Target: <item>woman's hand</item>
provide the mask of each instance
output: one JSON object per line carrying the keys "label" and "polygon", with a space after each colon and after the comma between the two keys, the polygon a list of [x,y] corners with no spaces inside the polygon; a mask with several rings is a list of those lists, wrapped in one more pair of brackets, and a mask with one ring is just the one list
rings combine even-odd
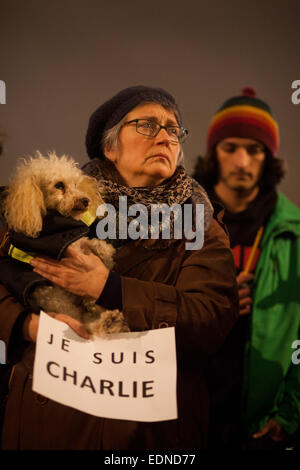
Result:
{"label": "woman's hand", "polygon": [[109,274],[109,271],[100,259],[90,251],[79,252],[70,246],[66,250],[66,257],[59,261],[47,258],[39,257],[34,258],[30,263],[34,268],[34,271],[49,280],[70,292],[76,295],[83,296],[89,296],[96,300],[100,295],[104,287]]}
{"label": "woman's hand", "polygon": [[250,313],[252,303],[251,290],[247,284],[248,283],[252,282],[254,278],[254,274],[246,274],[240,273],[237,277],[238,290],[239,298],[240,311],[240,315],[245,315]]}
{"label": "woman's hand", "polygon": [[[84,327],[83,324],[68,315],[59,313],[47,312],[47,314],[56,319],[65,323],[76,333],[80,336],[86,339],[90,339],[90,335]],[[25,318],[23,325],[23,335],[26,341],[36,342],[39,324],[40,316],[36,314],[32,313]]]}

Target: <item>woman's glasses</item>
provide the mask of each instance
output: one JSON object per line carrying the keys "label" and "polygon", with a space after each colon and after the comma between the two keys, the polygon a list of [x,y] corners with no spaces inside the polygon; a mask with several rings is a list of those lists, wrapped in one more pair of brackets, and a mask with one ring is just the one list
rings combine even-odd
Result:
{"label": "woman's glasses", "polygon": [[177,143],[183,143],[188,135],[188,130],[178,126],[163,126],[156,122],[152,120],[144,119],[135,119],[124,123],[123,125],[128,125],[132,123],[136,123],[136,132],[143,135],[150,137],[156,137],[161,129],[165,129],[170,138],[170,141]]}

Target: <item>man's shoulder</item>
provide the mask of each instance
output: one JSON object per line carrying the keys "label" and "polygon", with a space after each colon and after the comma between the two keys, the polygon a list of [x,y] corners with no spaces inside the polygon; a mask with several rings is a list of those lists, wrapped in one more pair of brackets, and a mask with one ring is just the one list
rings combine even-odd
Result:
{"label": "man's shoulder", "polygon": [[277,194],[277,201],[266,228],[266,233],[268,239],[270,235],[275,233],[278,235],[279,232],[292,232],[295,236],[300,237],[300,209],[285,196],[285,195],[278,191]]}
{"label": "man's shoulder", "polygon": [[278,198],[277,199],[277,203],[275,209],[276,212],[280,213],[281,216],[287,219],[291,218],[300,221],[300,209],[293,203],[282,193],[278,191],[277,194]]}

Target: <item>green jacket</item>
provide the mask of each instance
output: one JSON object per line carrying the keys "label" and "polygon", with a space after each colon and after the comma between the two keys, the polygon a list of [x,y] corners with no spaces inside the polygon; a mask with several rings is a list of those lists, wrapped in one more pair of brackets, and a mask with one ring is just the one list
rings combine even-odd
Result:
{"label": "green jacket", "polygon": [[274,211],[265,230],[261,246],[262,250],[255,273],[251,333],[246,349],[245,376],[245,393],[246,413],[245,418],[248,431],[251,434],[257,431],[272,417],[277,421],[288,434],[293,434],[300,425],[300,365],[292,363],[292,354],[296,351],[292,347],[292,343],[299,338],[300,326],[300,210],[290,202],[282,194],[278,192],[278,200]]}

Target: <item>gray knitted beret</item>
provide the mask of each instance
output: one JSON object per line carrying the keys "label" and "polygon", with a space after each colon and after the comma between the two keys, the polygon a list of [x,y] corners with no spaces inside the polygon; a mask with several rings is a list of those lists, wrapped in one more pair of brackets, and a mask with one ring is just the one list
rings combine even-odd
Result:
{"label": "gray knitted beret", "polygon": [[166,91],[160,88],[153,88],[145,86],[134,86],[122,90],[95,110],[90,118],[85,141],[88,155],[91,159],[104,157],[101,145],[102,138],[105,131],[113,127],[130,111],[138,105],[144,102],[152,102],[157,103],[174,110],[179,125],[181,125],[181,114],[178,106],[173,96]]}

